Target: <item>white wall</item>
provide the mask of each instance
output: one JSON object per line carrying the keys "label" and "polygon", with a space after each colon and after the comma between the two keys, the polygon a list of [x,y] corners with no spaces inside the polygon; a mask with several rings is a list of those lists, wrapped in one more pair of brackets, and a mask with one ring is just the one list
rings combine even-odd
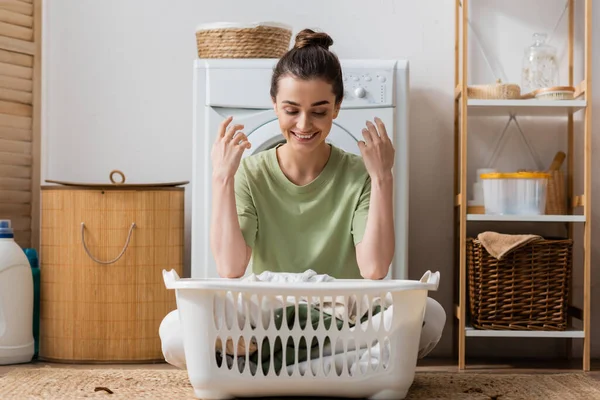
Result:
{"label": "white wall", "polygon": [[[116,168],[123,170],[129,182],[155,182],[191,179],[192,87],[192,61],[196,56],[194,27],[203,22],[274,20],[292,24],[295,32],[307,26],[328,32],[336,42],[332,48],[341,58],[407,58],[411,66],[410,165],[410,276],[417,279],[427,269],[441,270],[442,276],[441,290],[431,295],[442,303],[449,316],[443,339],[433,355],[450,355],[452,347],[453,251],[453,170],[454,0],[388,0],[364,1],[354,0],[287,2],[268,0],[243,1],[141,0],[53,0],[45,2],[44,31],[44,138],[42,179],[107,182],[109,171]],[[535,29],[553,30],[565,0],[489,1],[472,3],[474,22],[488,48],[500,61],[509,80],[520,83],[519,71],[523,49]],[[468,340],[469,354],[494,354],[491,344],[499,344],[503,354],[530,355],[555,355],[565,349],[560,341]],[[540,125],[539,121],[519,120],[546,164],[564,142],[564,133],[552,125]],[[471,121],[470,163],[483,163],[505,121]],[[493,78],[472,41],[471,83],[491,82]],[[564,50],[566,20],[562,20],[553,43]],[[528,159],[509,145],[504,156],[525,164]],[[599,123],[600,85],[595,83],[596,127]],[[594,195],[599,196],[600,176],[594,175]],[[600,311],[594,309],[594,328],[600,328]],[[600,341],[593,342],[594,355],[600,355]],[[600,68],[595,54],[595,74],[600,77]],[[600,218],[594,213],[594,226],[599,226]],[[600,9],[595,9],[595,21],[600,20]],[[598,247],[593,249],[594,261],[598,260]],[[600,42],[599,27],[595,31],[596,42]],[[600,232],[594,227],[593,232],[597,238]],[[600,161],[593,161],[597,171]],[[575,272],[579,282],[582,273]]]}

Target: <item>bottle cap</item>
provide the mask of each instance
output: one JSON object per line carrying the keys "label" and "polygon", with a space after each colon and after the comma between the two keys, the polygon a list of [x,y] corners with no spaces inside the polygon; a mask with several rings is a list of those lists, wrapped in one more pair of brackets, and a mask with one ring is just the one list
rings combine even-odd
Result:
{"label": "bottle cap", "polygon": [[0,238],[14,238],[14,232],[12,228],[11,220],[7,219],[0,219]]}

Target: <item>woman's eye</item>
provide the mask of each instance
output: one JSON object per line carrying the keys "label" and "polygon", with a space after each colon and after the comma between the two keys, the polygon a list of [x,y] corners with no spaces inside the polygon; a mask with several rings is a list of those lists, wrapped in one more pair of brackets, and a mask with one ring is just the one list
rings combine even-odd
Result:
{"label": "woman's eye", "polygon": [[[326,115],[328,113],[325,111],[318,111],[320,112],[315,111],[311,113],[317,117],[322,117]],[[287,115],[294,115],[298,114],[298,111],[296,110],[284,110]]]}

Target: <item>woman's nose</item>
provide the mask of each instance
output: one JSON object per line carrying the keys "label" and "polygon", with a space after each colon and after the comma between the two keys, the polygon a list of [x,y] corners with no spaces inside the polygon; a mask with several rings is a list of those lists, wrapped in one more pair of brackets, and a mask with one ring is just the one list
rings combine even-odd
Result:
{"label": "woman's nose", "polygon": [[297,124],[297,128],[303,132],[308,132],[311,126],[311,122],[309,117],[305,114],[302,114],[298,119]]}

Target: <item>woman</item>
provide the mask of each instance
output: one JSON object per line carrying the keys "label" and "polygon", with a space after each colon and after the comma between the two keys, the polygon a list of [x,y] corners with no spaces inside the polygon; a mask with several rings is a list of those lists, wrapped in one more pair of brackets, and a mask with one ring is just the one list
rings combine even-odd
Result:
{"label": "woman", "polygon": [[[213,166],[213,187],[211,231],[211,247],[220,277],[242,278],[252,257],[252,271],[257,274],[265,271],[303,274],[307,269],[336,278],[382,279],[386,276],[394,254],[393,187],[392,170],[395,152],[382,120],[367,121],[362,133],[364,140],[358,143],[362,157],[343,151],[325,141],[339,112],[344,92],[341,69],[338,57],[328,50],[334,41],[326,34],[306,29],[297,34],[295,46],[278,61],[273,73],[270,93],[285,143],[274,148],[242,159],[243,152],[251,147],[241,125],[232,123],[231,116],[221,123],[211,154]],[[442,307],[432,299],[428,299],[420,347],[420,357],[431,351],[440,339],[446,316]],[[184,368],[185,363],[177,319],[167,316],[161,327],[161,337],[166,361]]]}

